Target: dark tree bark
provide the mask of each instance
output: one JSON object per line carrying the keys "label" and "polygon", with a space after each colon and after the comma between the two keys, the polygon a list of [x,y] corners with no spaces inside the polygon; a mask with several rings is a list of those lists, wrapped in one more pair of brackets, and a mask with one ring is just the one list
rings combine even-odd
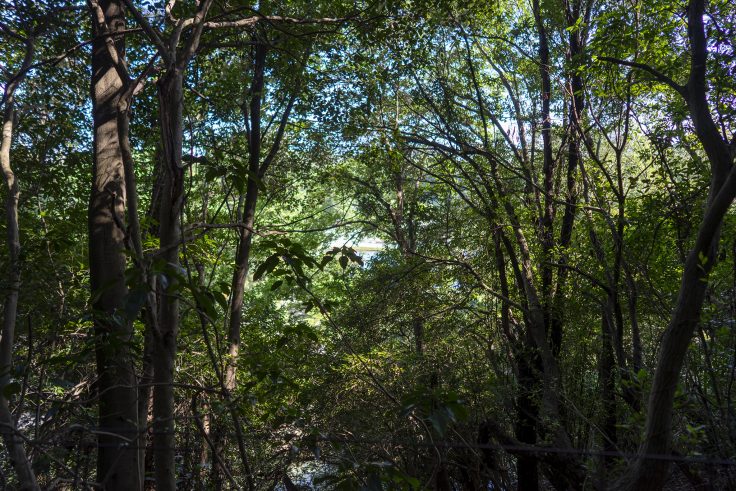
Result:
{"label": "dark tree bark", "polygon": [[[214,1],[206,0],[199,3],[193,17],[185,19],[169,19],[175,26],[166,41],[130,0],[122,0],[163,60],[165,68],[157,83],[162,150],[160,184],[155,190],[158,209],[160,246],[158,257],[165,263],[164,274],[157,283],[158,313],[152,337],[153,377],[153,452],[156,487],[158,491],[174,491],[176,487],[175,447],[174,368],[179,327],[179,292],[182,276],[179,255],[181,240],[181,220],[184,201],[184,170],[182,164],[183,126],[183,88],[184,74],[190,61],[197,53],[207,14]],[[186,37],[183,47],[178,46],[185,31]]]}
{"label": "dark tree bark", "polygon": [[[537,441],[537,421],[539,417],[539,409],[533,388],[539,383],[534,364],[538,366],[538,360],[532,360],[534,357],[532,353],[522,353],[517,351],[515,356],[518,368],[518,394],[516,398],[516,412],[515,437],[524,444],[535,445]],[[539,470],[537,457],[532,454],[522,454],[517,457],[516,469],[517,473],[517,491],[535,491],[539,489]]]}
{"label": "dark tree bark", "polygon": [[136,447],[138,424],[136,377],[131,356],[132,320],[127,318],[124,312],[127,289],[125,281],[125,204],[126,197],[125,174],[120,137],[127,138],[127,133],[118,131],[119,102],[129,82],[124,67],[124,41],[122,36],[106,36],[125,29],[125,12],[121,1],[106,0],[90,3],[95,36],[92,51],[92,70],[91,93],[93,109],[94,139],[93,183],[89,209],[89,239],[90,279],[93,301],[97,359],[100,430],[97,469],[97,480],[109,489],[132,490],[142,488]]}
{"label": "dark tree bark", "polygon": [[[182,164],[183,126],[183,86],[184,74],[189,63],[197,53],[204,28],[251,28],[263,20],[302,22],[297,19],[278,17],[269,18],[257,15],[235,21],[207,22],[207,16],[214,0],[204,0],[198,4],[194,15],[189,18],[177,19],[167,10],[168,21],[175,26],[166,41],[161,34],[135,6],[131,0],[123,0],[144,33],[163,60],[165,68],[158,82],[159,106],[162,146],[160,185],[156,189],[155,201],[158,207],[160,252],[159,256],[166,264],[166,283],[158,282],[158,314],[152,336],[153,376],[153,410],[154,426],[153,449],[157,490],[167,491],[176,489],[174,434],[174,362],[177,351],[176,343],[179,327],[179,304],[178,293],[180,273],[179,251],[181,242],[181,221],[184,199],[184,174]],[[277,152],[294,99],[288,103],[278,129],[274,144],[258,170],[261,178]],[[235,277],[245,279],[251,236],[240,242],[239,261]],[[238,306],[238,314],[232,317],[238,320],[237,336],[230,336],[230,348],[239,347],[239,329],[240,315]],[[235,370],[223,376],[225,385],[235,386]],[[266,44],[255,47],[265,61]],[[251,152],[252,163],[259,164],[259,152]],[[257,99],[259,119],[261,91],[254,94],[253,100]],[[335,22],[335,19],[317,19],[304,22]],[[254,213],[257,191],[252,194],[252,208]],[[258,130],[250,136],[259,140],[262,136]],[[249,178],[249,187],[257,184],[257,179]],[[247,460],[241,444],[242,457],[247,467]],[[242,287],[241,294],[235,296],[242,303]],[[262,87],[263,67],[259,81]],[[252,226],[244,228],[252,234]],[[175,2],[169,2],[168,10]],[[183,39],[183,47],[178,46]]]}
{"label": "dark tree bark", "polygon": [[544,194],[543,213],[539,218],[539,236],[542,247],[541,282],[540,290],[542,306],[544,310],[545,331],[550,338],[550,345],[553,355],[559,352],[560,347],[556,343],[561,340],[561,323],[552,322],[553,271],[550,264],[555,243],[554,236],[554,223],[556,212],[555,198],[556,193],[554,179],[556,163],[553,154],[551,135],[551,98],[550,61],[549,42],[539,0],[533,0],[532,7],[537,32],[539,65],[541,84],[540,98],[541,102],[541,126],[543,165],[543,186]]}
{"label": "dark tree bark", "polygon": [[250,89],[251,97],[247,114],[250,118],[248,140],[249,162],[249,171],[250,175],[247,182],[242,217],[243,227],[241,227],[236,258],[236,265],[232,280],[228,332],[228,356],[225,374],[225,386],[231,392],[235,387],[238,356],[240,345],[240,337],[242,318],[242,309],[245,280],[248,272],[259,187],[257,180],[263,177],[261,166],[261,146],[262,142],[261,127],[261,103],[264,87],[264,75],[267,47],[263,42],[257,43],[253,51],[253,69],[252,80]]}
{"label": "dark tree bark", "polygon": [[699,322],[708,282],[708,275],[715,265],[723,220],[736,195],[736,172],[733,146],[722,137],[711,115],[706,77],[707,47],[704,22],[705,0],[691,0],[688,6],[688,35],[690,43],[690,76],[686,86],[680,86],[667,78],[667,83],[680,93],[687,103],[696,134],[709,160],[711,169],[711,181],[704,215],[699,227],[694,247],[687,256],[676,305],[662,340],[649,398],[645,429],[645,436],[634,464],[619,484],[621,488],[636,490],[659,490],[664,486],[669,470],[669,461],[648,459],[647,455],[666,455],[671,453],[672,423],[674,396],[682,365],[696,327]]}
{"label": "dark tree bark", "polygon": [[[602,309],[601,320],[601,343],[598,364],[598,378],[601,391],[601,417],[600,417],[604,451],[611,452],[616,450],[617,435],[616,426],[617,422],[615,393],[616,371],[613,346],[611,321],[610,304],[605,304]],[[600,477],[600,483],[605,485],[606,481],[608,468],[613,459],[604,456],[601,460]]]}
{"label": "dark tree bark", "polygon": [[245,281],[248,274],[251,249],[254,231],[256,209],[258,201],[260,181],[264,179],[269,168],[279,152],[286,127],[301,86],[301,80],[297,79],[295,89],[289,97],[280,119],[273,142],[264,157],[263,134],[261,130],[262,114],[262,102],[266,88],[264,78],[266,67],[266,58],[269,51],[268,40],[253,36],[253,66],[251,84],[249,91],[251,97],[244,112],[248,134],[249,172],[241,214],[238,218],[241,224],[236,255],[236,261],[231,284],[231,295],[228,322],[228,358],[225,373],[225,386],[231,392],[235,387],[242,321],[242,312]]}
{"label": "dark tree bark", "polygon": [[[249,160],[248,169],[249,174],[242,206],[238,211],[238,220],[243,225],[239,230],[238,244],[236,250],[236,261],[232,276],[227,331],[228,350],[222,384],[223,390],[227,392],[227,401],[236,431],[241,458],[247,477],[248,488],[253,489],[253,481],[242,435],[239,428],[240,420],[231,404],[230,395],[236,388],[241,336],[243,299],[250,262],[250,256],[254,230],[256,209],[258,200],[260,181],[264,176],[268,166],[264,167],[261,158],[262,139],[261,124],[261,107],[264,90],[264,75],[268,50],[267,43],[254,36],[252,72],[251,84],[249,90],[250,100],[246,102],[243,111],[246,122]],[[214,454],[223,454],[227,441],[224,424],[216,424],[214,431]],[[219,490],[223,480],[220,474],[224,469],[219,466],[213,466],[213,478]]]}
{"label": "dark tree bark", "polygon": [[[582,115],[585,109],[584,82],[581,73],[574,68],[569,75],[569,85],[570,91],[568,116],[567,145],[566,188],[564,211],[559,234],[559,247],[561,251],[559,262],[561,266],[557,270],[557,280],[549,316],[549,335],[553,353],[558,357],[562,344],[564,321],[564,300],[569,270],[565,267],[568,263],[567,250],[571,242],[578,207],[577,178],[581,157],[580,132]],[[577,67],[584,52],[587,41],[587,29],[573,29],[568,34],[568,49],[567,60],[572,67]],[[565,1],[567,25],[574,27],[581,17],[587,25],[590,13],[590,3],[582,0]]]}
{"label": "dark tree bark", "polygon": [[[249,462],[240,428],[240,419],[229,401],[229,393],[235,390],[237,382],[237,368],[239,357],[241,338],[243,299],[246,281],[250,265],[250,257],[255,225],[255,217],[261,183],[279,151],[289,117],[300,89],[300,81],[297,81],[295,91],[290,95],[280,119],[273,142],[267,152],[263,156],[262,105],[266,87],[264,79],[269,48],[268,40],[253,35],[253,56],[251,84],[249,90],[250,98],[243,110],[246,121],[249,161],[248,170],[249,174],[242,207],[239,211],[238,221],[242,223],[240,227],[235,266],[231,283],[231,295],[229,309],[227,338],[228,342],[228,349],[226,365],[223,377],[223,389],[228,392],[228,403],[236,430],[239,451],[246,475],[248,489],[253,489],[254,485]],[[215,431],[215,442],[217,451],[221,452],[225,442],[222,425],[217,425]]]}
{"label": "dark tree bark", "polygon": [[159,214],[159,230],[161,257],[166,263],[166,282],[159,282],[159,298],[158,331],[154,333],[153,354],[153,419],[153,448],[156,485],[160,491],[172,491],[176,490],[175,459],[174,381],[174,364],[176,355],[179,326],[179,300],[177,290],[180,286],[180,267],[179,254],[181,231],[180,223],[184,197],[184,174],[182,164],[182,142],[183,70],[173,66],[158,83],[159,105],[163,155],[164,177]]}

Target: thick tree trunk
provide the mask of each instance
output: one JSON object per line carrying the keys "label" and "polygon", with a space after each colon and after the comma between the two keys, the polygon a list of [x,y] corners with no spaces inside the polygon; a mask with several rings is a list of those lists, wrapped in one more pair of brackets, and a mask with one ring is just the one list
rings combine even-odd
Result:
{"label": "thick tree trunk", "polygon": [[[179,327],[179,296],[183,277],[179,260],[179,250],[181,242],[181,221],[184,198],[184,171],[182,165],[183,125],[183,80],[187,65],[197,53],[205,19],[213,0],[200,1],[192,18],[180,20],[165,43],[160,34],[130,0],[123,0],[149,40],[155,47],[166,65],[166,69],[157,83],[162,150],[160,184],[154,190],[153,203],[158,207],[159,229],[159,249],[158,258],[165,263],[163,270],[156,283],[157,305],[150,298],[147,309],[157,308],[157,315],[152,323],[151,349],[153,376],[153,454],[156,489],[160,491],[172,491],[176,490],[175,445],[174,367],[177,350],[177,339]],[[184,22],[188,25],[186,41],[181,52],[179,46],[184,28]],[[141,413],[147,405],[141,403]]]}
{"label": "thick tree trunk", "polygon": [[[515,435],[520,442],[531,445],[537,445],[537,421],[539,417],[539,410],[534,392],[534,387],[538,386],[539,382],[534,364],[532,353],[517,352],[516,356],[518,367],[518,394],[516,400],[516,412]],[[539,491],[539,472],[537,456],[530,454],[517,455],[517,491]]]}
{"label": "thick tree trunk", "polygon": [[[501,317],[502,329],[508,340],[514,347],[514,359],[516,363],[518,382],[515,404],[515,419],[514,430],[516,439],[520,442],[534,446],[537,442],[537,421],[539,417],[539,410],[532,389],[538,382],[536,378],[537,373],[533,367],[538,357],[524,350],[522,341],[515,338],[511,331],[510,316],[510,307],[507,303],[503,303]],[[531,454],[520,454],[516,456],[517,486],[517,491],[539,490],[539,469],[537,456]],[[510,295],[500,231],[494,235],[494,243],[496,266],[499,273],[499,279],[502,295],[508,298]],[[533,340],[528,340],[528,344],[533,344]],[[483,428],[488,431],[490,427]]]}
{"label": "thick tree trunk", "polygon": [[158,491],[176,491],[175,453],[174,386],[174,366],[177,348],[177,338],[179,327],[179,305],[178,290],[181,278],[179,256],[181,237],[180,222],[184,196],[184,175],[182,165],[182,148],[183,70],[173,66],[158,83],[160,120],[162,136],[163,158],[163,181],[159,218],[159,229],[161,257],[166,262],[165,275],[166,281],[159,281],[159,303],[158,332],[154,333],[153,360],[154,375],[153,416],[153,446],[156,486]]}
{"label": "thick tree trunk", "polygon": [[[142,480],[146,473],[146,452],[148,441],[148,430],[152,393],[153,369],[153,334],[157,329],[157,308],[155,279],[150,276],[144,260],[140,222],[138,214],[138,196],[135,172],[135,165],[129,139],[129,112],[134,96],[142,87],[149,70],[149,66],[136,84],[128,84],[118,104],[118,135],[124,167],[128,226],[128,241],[133,253],[133,259],[137,272],[135,290],[146,292],[146,298],[143,319],[145,325],[143,351],[141,372],[138,377],[137,398],[137,408],[139,431],[137,442],[138,452],[139,474]],[[149,210],[148,218],[157,216]],[[155,203],[152,203],[151,211],[155,209]]]}
{"label": "thick tree trunk", "polygon": [[[2,126],[2,140],[0,144],[0,165],[7,187],[6,216],[8,258],[8,289],[4,303],[2,333],[0,339],[0,430],[12,467],[16,471],[21,490],[40,490],[36,478],[20,437],[7,401],[2,391],[10,379],[20,285],[20,241],[18,217],[18,207],[20,191],[17,179],[11,167],[10,154],[14,125],[15,112],[14,107],[14,91],[24,76],[20,76],[6,86]],[[20,74],[24,73],[32,61],[34,50],[33,39],[26,42],[26,51]]]}
{"label": "thick tree trunk", "polygon": [[[520,255],[517,288],[523,293],[528,310],[524,317],[526,331],[525,348],[535,357],[539,357],[539,364],[531,367],[535,378],[536,398],[539,415],[539,420],[559,423],[538,427],[541,434],[559,448],[572,448],[570,438],[562,422],[559,399],[562,386],[559,364],[550,346],[547,330],[547,318],[535,284],[535,278],[530,249],[515,210],[508,200],[504,200],[503,204],[507,217],[513,228]],[[564,481],[570,487],[579,486],[583,481],[581,475],[582,470],[576,456],[569,454],[560,454],[554,469],[554,476]],[[504,244],[510,254],[514,251],[504,240]],[[550,434],[541,433],[546,431]]]}
{"label": "thick tree trunk", "polygon": [[[124,275],[126,266],[125,251],[125,176],[118,125],[118,104],[128,82],[121,69],[125,46],[122,37],[115,39],[101,35],[126,29],[123,2],[110,0],[98,2],[99,9],[92,11],[96,37],[93,43],[91,94],[93,106],[94,134],[94,155],[93,182],[89,210],[89,240],[90,274],[97,348],[97,360],[99,400],[99,423],[100,429],[97,470],[97,480],[109,489],[132,490],[141,488],[136,442],[138,426],[136,379],[131,354],[132,321],[124,316],[124,304],[127,293]],[[98,18],[100,10],[104,18]]]}

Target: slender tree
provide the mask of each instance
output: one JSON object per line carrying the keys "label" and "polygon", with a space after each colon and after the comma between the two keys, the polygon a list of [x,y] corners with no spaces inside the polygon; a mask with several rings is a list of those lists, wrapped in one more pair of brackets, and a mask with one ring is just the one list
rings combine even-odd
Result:
{"label": "slender tree", "polygon": [[663,489],[671,462],[664,460],[647,458],[652,455],[667,455],[671,453],[674,397],[681,370],[696,327],[699,323],[709,281],[708,276],[718,259],[718,251],[723,220],[736,195],[736,168],[734,161],[736,142],[727,140],[714,121],[709,96],[708,71],[708,46],[704,20],[706,0],[690,0],[687,10],[687,35],[689,42],[690,70],[687,84],[681,85],[649,65],[608,58],[607,61],[646,70],[678,93],[686,103],[696,134],[710,163],[710,182],[707,202],[694,244],[687,257],[675,307],[659,348],[659,355],[649,396],[644,439],[636,460],[621,482],[624,489],[649,490]]}
{"label": "slender tree", "polygon": [[13,366],[13,361],[15,334],[18,311],[18,301],[21,284],[21,269],[20,258],[21,248],[18,212],[20,189],[17,178],[11,165],[11,148],[16,116],[15,99],[16,91],[26,76],[34,59],[36,41],[34,37],[22,35],[7,26],[3,25],[1,31],[9,35],[12,41],[21,43],[24,47],[24,55],[20,67],[6,82],[2,100],[2,135],[0,143],[0,165],[7,188],[5,207],[7,234],[6,240],[8,257],[7,288],[4,303],[2,331],[0,337],[0,431],[12,465],[18,477],[21,490],[39,490],[32,464],[25,451],[24,444],[9,406],[6,391]]}

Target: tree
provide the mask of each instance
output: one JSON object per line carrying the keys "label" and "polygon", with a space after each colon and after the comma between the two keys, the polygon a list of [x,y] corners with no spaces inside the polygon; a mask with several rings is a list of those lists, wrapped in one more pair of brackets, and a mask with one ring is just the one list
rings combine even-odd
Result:
{"label": "tree", "polygon": [[733,354],[736,295],[734,229],[734,9],[730,2],[691,0],[686,11],[668,2],[541,0],[523,4],[293,2],[251,5],[236,2],[97,0],[86,3],[13,1],[2,4],[0,72],[4,130],[0,158],[9,193],[1,229],[8,237],[8,254],[0,254],[3,328],[0,345],[1,486],[17,488],[297,489],[541,489],[704,487],[734,487],[726,469],[736,448]]}
{"label": "tree", "polygon": [[128,233],[125,216],[126,202],[126,174],[122,148],[129,135],[120,128],[121,109],[120,105],[131,82],[126,68],[124,37],[120,34],[126,30],[125,8],[122,2],[116,1],[91,2],[90,11],[94,28],[91,89],[94,132],[93,147],[94,158],[93,181],[89,210],[89,226],[90,282],[97,340],[97,354],[100,432],[97,470],[98,482],[111,489],[141,489],[143,483],[138,460],[139,456],[137,445],[139,429],[136,378],[131,351],[133,328],[125,306],[128,293],[125,276]]}
{"label": "tree", "polygon": [[2,139],[0,143],[0,164],[7,187],[7,194],[5,207],[7,234],[8,268],[7,291],[4,302],[2,333],[0,339],[0,419],[3,439],[13,467],[18,476],[21,489],[34,490],[40,489],[36,481],[36,477],[18,432],[17,425],[9,406],[7,395],[12,387],[9,383],[13,364],[14,345],[21,275],[20,266],[20,256],[21,248],[18,216],[19,184],[11,165],[11,149],[16,115],[15,98],[17,89],[27,74],[34,59],[37,33],[33,32],[24,35],[4,24],[0,24],[1,32],[8,36],[10,42],[20,42],[24,47],[24,53],[20,65],[5,82],[2,100],[3,113],[2,126]]}
{"label": "tree", "polygon": [[671,319],[663,337],[648,403],[645,435],[638,457],[623,486],[633,489],[662,489],[670,462],[662,461],[653,462],[646,456],[668,454],[671,450],[672,416],[675,390],[686,352],[700,318],[708,283],[707,278],[716,261],[723,220],[736,195],[736,173],[734,169],[734,141],[729,142],[725,125],[722,133],[714,121],[708,99],[708,47],[704,19],[706,1],[694,0],[688,3],[687,18],[687,36],[689,41],[690,71],[686,85],[682,86],[650,66],[621,60],[610,61],[645,70],[677,92],[686,102],[696,134],[708,158],[711,176],[707,203],[698,230],[694,246],[688,254],[678,296]]}

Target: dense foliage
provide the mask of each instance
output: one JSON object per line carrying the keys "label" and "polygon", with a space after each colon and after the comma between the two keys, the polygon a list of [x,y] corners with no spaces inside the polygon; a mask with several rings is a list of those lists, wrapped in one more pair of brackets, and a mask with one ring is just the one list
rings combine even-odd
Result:
{"label": "dense foliage", "polygon": [[736,7],[731,0],[550,0],[475,2],[391,2],[192,0],[5,0],[0,6],[3,131],[0,152],[6,198],[0,282],[4,300],[0,355],[0,480],[6,489],[486,490],[491,489],[736,489],[736,218],[730,206],[736,194]]}

